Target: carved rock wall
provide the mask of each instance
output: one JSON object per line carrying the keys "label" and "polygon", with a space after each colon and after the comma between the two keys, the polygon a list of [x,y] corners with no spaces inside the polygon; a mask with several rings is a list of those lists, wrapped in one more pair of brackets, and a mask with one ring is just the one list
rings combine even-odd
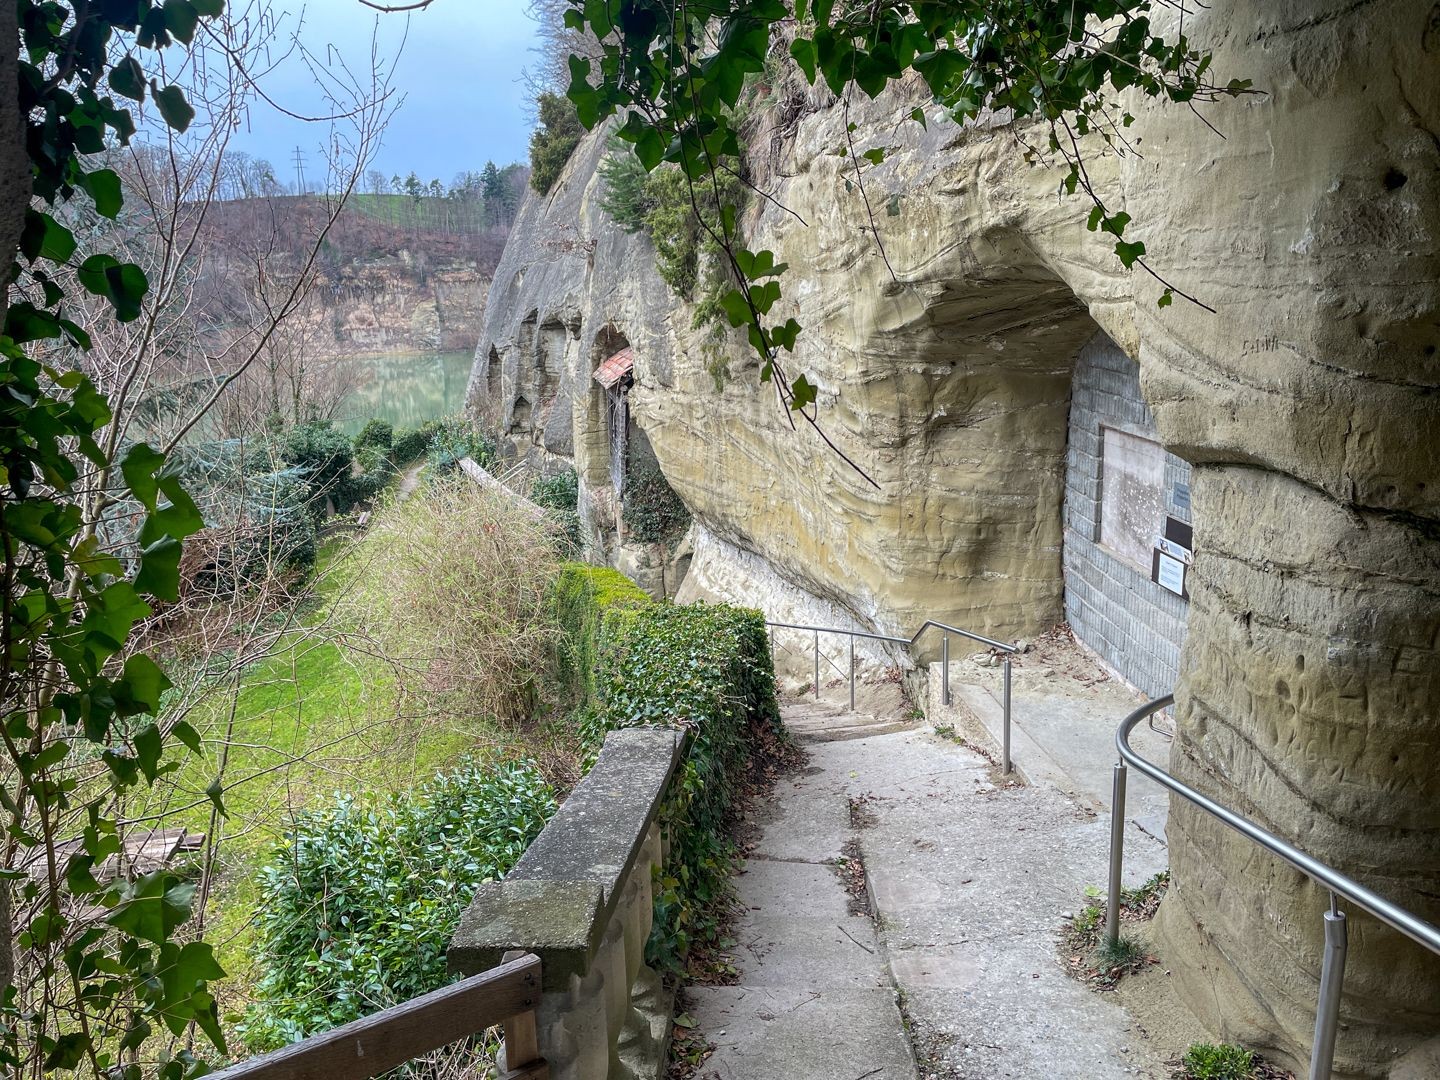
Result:
{"label": "carved rock wall", "polygon": [[[1206,108],[1222,139],[1183,111],[1133,103],[1140,156],[1094,160],[1092,174],[1112,207],[1127,209],[1156,269],[1220,313],[1182,302],[1158,309],[1159,283],[1122,270],[1047,170],[1030,168],[1003,117],[960,130],[945,122],[895,125],[920,97],[904,88],[850,107],[857,145],[896,148],[864,177],[875,224],[831,151],[844,136],[845,112],[812,91],[793,90],[777,108],[786,126],[756,133],[757,163],[779,205],[760,203],[748,216],[751,244],[790,264],[783,311],[806,327],[790,366],[816,382],[826,434],[875,481],[873,486],[803,427],[793,433],[740,342],[710,343],[659,281],[647,243],[605,222],[595,173],[604,137],[586,140],[551,197],[527,202],[491,291],[470,401],[539,466],[574,456],[597,557],[614,558],[604,412],[589,372],[621,339],[636,351],[633,413],[704,535],[690,572],[723,591],[730,551],[763,560],[787,586],[890,633],[934,617],[1007,638],[1054,623],[1063,611],[1061,515],[1070,379],[1077,350],[1101,328],[1135,361],[1163,443],[1192,464],[1197,556],[1178,696],[1177,773],[1433,920],[1440,920],[1440,487],[1440,190],[1440,11],[1429,1],[1247,3],[1229,0],[1186,19],[1186,35],[1215,51],[1220,77],[1250,77],[1264,94]],[[1323,899],[1291,872],[1181,805],[1171,825],[1173,892],[1161,910],[1166,956],[1188,1001],[1219,1033],[1307,1057]],[[1376,1076],[1440,1025],[1440,961],[1367,919],[1353,917],[1341,1073]],[[545,394],[545,325],[563,326],[564,360]]]}

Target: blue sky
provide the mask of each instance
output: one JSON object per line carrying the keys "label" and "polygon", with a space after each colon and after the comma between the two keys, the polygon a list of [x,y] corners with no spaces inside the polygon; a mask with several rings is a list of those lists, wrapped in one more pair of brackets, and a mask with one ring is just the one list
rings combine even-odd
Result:
{"label": "blue sky", "polygon": [[[525,14],[525,0],[435,0],[429,9],[409,15],[377,14],[354,0],[307,0],[302,6],[299,0],[275,0],[275,13],[289,12],[283,23],[285,36],[297,33],[309,51],[324,60],[334,47],[352,68],[366,69],[375,32],[382,56],[400,56],[392,84],[406,100],[388,127],[374,166],[387,176],[414,171],[427,181],[435,177],[448,184],[458,172],[482,168],[487,159],[502,164],[527,158],[531,108],[521,74],[534,61],[535,25]],[[298,144],[311,163],[308,172],[313,176],[328,136],[328,125],[306,124],[286,117],[261,101],[252,107],[248,129],[237,133],[231,147],[271,160],[281,180],[294,180],[293,151]],[[323,100],[307,67],[292,58],[264,80],[265,92],[286,108],[311,116],[324,111]]]}

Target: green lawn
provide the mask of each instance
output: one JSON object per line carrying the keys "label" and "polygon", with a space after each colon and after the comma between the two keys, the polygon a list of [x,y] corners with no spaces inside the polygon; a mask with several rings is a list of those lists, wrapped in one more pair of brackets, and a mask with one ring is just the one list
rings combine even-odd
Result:
{"label": "green lawn", "polygon": [[230,817],[220,820],[216,832],[221,841],[215,893],[207,910],[207,936],[216,946],[222,964],[233,977],[221,993],[237,1003],[248,984],[252,916],[259,898],[255,871],[280,845],[295,812],[336,792],[401,792],[448,766],[492,733],[482,721],[467,725],[401,716],[402,700],[394,673],[382,662],[345,643],[330,609],[349,572],[383,573],[383,559],[367,559],[362,540],[358,558],[334,568],[338,547],[323,552],[320,603],[305,625],[284,637],[268,656],[243,671],[236,693],[221,688],[188,717],[205,742],[205,757],[188,759],[146,811],[164,815],[163,826],[210,832],[212,806],[205,793],[224,761],[223,800]]}

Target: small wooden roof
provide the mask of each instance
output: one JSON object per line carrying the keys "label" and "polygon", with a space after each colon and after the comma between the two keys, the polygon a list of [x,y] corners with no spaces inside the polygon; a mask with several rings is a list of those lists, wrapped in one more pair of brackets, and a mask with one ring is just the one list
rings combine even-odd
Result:
{"label": "small wooden roof", "polygon": [[628,346],[610,357],[600,364],[593,374],[594,379],[607,389],[612,388],[633,370],[633,350]]}

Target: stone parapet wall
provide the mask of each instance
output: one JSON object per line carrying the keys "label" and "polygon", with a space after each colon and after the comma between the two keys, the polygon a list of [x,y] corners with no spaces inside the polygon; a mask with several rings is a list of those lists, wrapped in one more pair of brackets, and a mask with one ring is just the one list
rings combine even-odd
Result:
{"label": "stone parapet wall", "polygon": [[535,953],[542,961],[543,993],[536,1015],[539,1044],[553,1080],[653,1080],[664,1073],[673,1000],[656,972],[643,961],[653,919],[653,875],[665,863],[666,845],[656,818],[680,754],[682,735],[669,729],[633,729],[610,733],[594,766],[504,880],[483,885],[466,911],[447,951],[452,972],[470,976],[498,965],[511,950]]}

